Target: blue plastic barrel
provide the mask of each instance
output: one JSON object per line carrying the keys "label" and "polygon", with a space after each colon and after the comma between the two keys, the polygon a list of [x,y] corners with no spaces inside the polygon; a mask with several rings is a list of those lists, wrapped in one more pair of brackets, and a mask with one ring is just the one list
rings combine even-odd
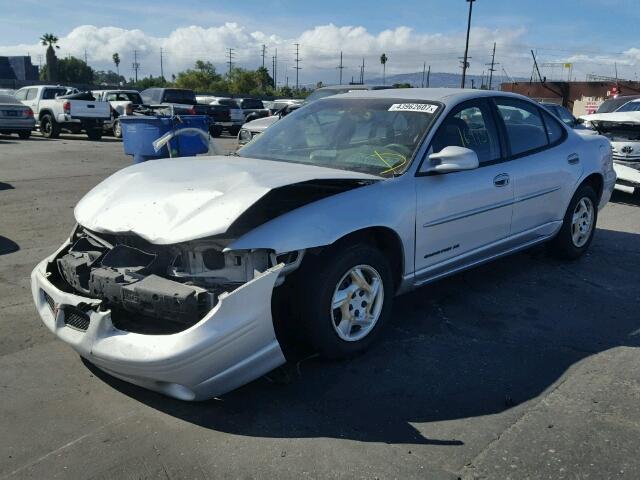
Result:
{"label": "blue plastic barrel", "polygon": [[171,130],[178,130],[182,128],[197,128],[208,133],[209,121],[208,116],[183,116],[179,117],[161,116],[120,116],[120,122],[122,127],[123,145],[125,154],[134,156],[134,164],[153,159],[194,155],[208,152],[208,144],[199,135],[179,135],[170,140],[168,145],[171,150],[171,156],[166,145],[157,152],[153,146],[153,142]]}

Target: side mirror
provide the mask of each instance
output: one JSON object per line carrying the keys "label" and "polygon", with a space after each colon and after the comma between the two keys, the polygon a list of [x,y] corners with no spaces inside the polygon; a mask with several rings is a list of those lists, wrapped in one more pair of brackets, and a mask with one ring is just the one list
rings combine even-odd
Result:
{"label": "side mirror", "polygon": [[479,164],[478,158],[476,152],[470,149],[456,146],[447,146],[439,152],[430,154],[427,162],[424,163],[419,173],[426,173],[430,172],[441,173],[447,173],[478,168]]}

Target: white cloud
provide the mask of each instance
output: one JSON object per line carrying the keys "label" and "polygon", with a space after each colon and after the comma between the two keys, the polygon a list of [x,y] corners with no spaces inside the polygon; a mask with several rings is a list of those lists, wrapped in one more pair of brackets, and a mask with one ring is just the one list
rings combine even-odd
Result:
{"label": "white cloud", "polygon": [[[459,58],[464,50],[465,32],[443,33],[422,33],[405,26],[373,33],[361,26],[320,25],[305,31],[296,37],[286,38],[272,32],[250,31],[237,23],[229,22],[218,26],[207,27],[193,26],[177,28],[165,37],[151,36],[138,29],[129,30],[115,27],[78,26],[60,40],[59,56],[73,55],[83,59],[86,50],[90,65],[97,69],[115,69],[111,59],[114,52],[118,52],[122,60],[120,71],[127,76],[132,76],[133,51],[137,51],[141,75],[158,74],[160,70],[160,49],[163,49],[165,76],[191,67],[197,59],[212,61],[220,71],[226,71],[227,49],[233,48],[233,60],[238,65],[255,69],[261,62],[261,44],[268,45],[266,64],[271,69],[271,57],[278,48],[278,76],[283,80],[287,74],[290,81],[295,76],[294,63],[295,42],[300,44],[301,83],[314,83],[318,80],[335,83],[340,51],[344,52],[345,80],[358,75],[360,63],[365,56],[366,77],[380,76],[379,56],[384,52],[389,57],[387,73],[418,72],[425,60],[436,71],[459,72]],[[519,44],[525,33],[524,29],[494,30],[476,26],[471,33],[471,73],[480,74],[489,60],[493,42],[497,43],[497,58],[514,76],[531,70],[531,58],[527,46]],[[23,55],[30,53],[37,64],[38,55],[44,55],[45,47],[35,43],[30,45],[0,46],[0,55]],[[587,65],[595,59],[601,64],[612,62],[613,56],[573,56],[566,54],[566,60]],[[640,61],[640,49],[628,49],[617,61],[627,65],[637,65]],[[553,61],[565,61],[556,56]]]}

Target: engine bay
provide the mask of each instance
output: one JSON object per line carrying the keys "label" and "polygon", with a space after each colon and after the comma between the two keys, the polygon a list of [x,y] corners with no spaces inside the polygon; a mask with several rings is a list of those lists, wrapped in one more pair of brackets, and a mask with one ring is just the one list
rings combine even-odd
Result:
{"label": "engine bay", "polygon": [[302,255],[276,256],[265,250],[234,252],[224,252],[225,240],[216,243],[209,241],[190,242],[177,245],[154,245],[134,235],[100,234],[78,227],[69,242],[48,265],[49,280],[61,290],[101,300],[100,308],[112,310],[112,320],[116,328],[143,333],[173,333],[193,325],[215,306],[221,293],[232,291],[279,262],[288,262],[290,267],[299,263]]}

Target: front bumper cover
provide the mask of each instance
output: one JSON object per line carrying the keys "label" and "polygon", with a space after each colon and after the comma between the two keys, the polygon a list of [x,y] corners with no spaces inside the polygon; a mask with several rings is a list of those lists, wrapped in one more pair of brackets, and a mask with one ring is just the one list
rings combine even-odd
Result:
{"label": "front bumper cover", "polygon": [[[49,258],[36,265],[31,276],[32,293],[36,307],[44,324],[59,338],[76,350],[80,355],[101,369],[118,378],[181,400],[203,400],[220,395],[247,383],[285,363],[285,358],[275,335],[271,313],[271,297],[274,286],[283,265],[277,265],[230,293],[221,294],[218,303],[195,325],[178,333],[167,335],[147,335],[118,330],[112,324],[110,311],[101,311],[97,308],[101,301],[60,291],[47,278],[46,268]],[[67,325],[64,320],[66,306],[88,309],[89,325],[85,332]]]}

